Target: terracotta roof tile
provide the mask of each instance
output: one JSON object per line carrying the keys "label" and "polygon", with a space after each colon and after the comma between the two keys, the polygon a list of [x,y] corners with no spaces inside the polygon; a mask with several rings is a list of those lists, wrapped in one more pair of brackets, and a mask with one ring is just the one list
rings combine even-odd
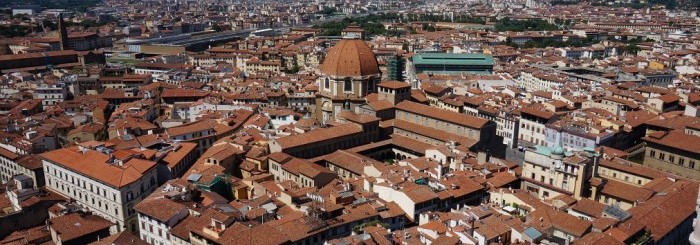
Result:
{"label": "terracotta roof tile", "polygon": [[40,169],[44,166],[40,158],[36,155],[28,155],[22,157],[16,161],[16,163],[28,169],[37,170],[35,169]]}
{"label": "terracotta roof tile", "polygon": [[600,218],[600,217],[603,213],[603,212],[606,207],[606,205],[599,202],[597,202],[587,198],[582,198],[573,206],[570,208],[573,210],[584,214],[595,218]]}
{"label": "terracotta roof tile", "polygon": [[657,241],[663,238],[671,232],[680,228],[683,223],[695,216],[695,209],[698,192],[698,183],[684,180],[677,180],[674,184],[670,186],[662,193],[658,194],[641,204],[628,210],[633,217],[623,223],[618,227],[625,227],[629,224],[636,223],[640,224],[651,232],[652,238]]}
{"label": "terracotta roof tile", "polygon": [[551,228],[557,229],[578,237],[581,237],[591,230],[592,224],[590,221],[580,219],[574,216],[555,209],[547,208],[542,208],[534,211],[529,214],[526,224],[531,226],[543,232]]}
{"label": "terracotta roof tile", "polygon": [[169,222],[173,217],[186,208],[183,204],[178,203],[166,198],[156,198],[154,199],[148,199],[141,202],[137,204],[134,208],[137,211],[143,214],[147,215],[164,223]]}
{"label": "terracotta roof tile", "polygon": [[101,217],[94,215],[75,213],[65,215],[56,217],[49,220],[49,224],[52,230],[56,231],[61,240],[65,242],[79,237],[106,229],[109,229],[113,224]]}
{"label": "terracotta roof tile", "polygon": [[42,158],[67,168],[75,172],[81,173],[94,179],[117,188],[120,188],[136,181],[149,171],[156,167],[154,162],[141,159],[133,158],[128,161],[121,166],[114,164],[108,164],[110,158],[107,154],[101,153],[94,150],[88,150],[83,153],[76,147],[71,147],[52,151],[41,154]]}
{"label": "terracotta roof tile", "polygon": [[320,128],[301,134],[293,135],[276,139],[276,142],[284,149],[293,147],[303,145],[319,142],[347,135],[359,133],[363,132],[362,128],[352,123],[349,123],[327,128]]}
{"label": "terracotta roof tile", "polygon": [[372,50],[364,41],[356,39],[342,39],[334,46],[329,49],[323,62],[320,66],[320,71],[325,74],[333,76],[344,77],[358,77],[374,75],[379,75],[381,72],[376,58]]}
{"label": "terracotta roof tile", "polygon": [[88,244],[91,245],[148,245],[148,243],[142,240],[131,233],[126,231],[122,231],[122,232],[112,235],[108,237],[102,238],[98,241]]}
{"label": "terracotta roof tile", "polygon": [[475,145],[478,141],[465,137],[449,133],[439,130],[421,125],[416,124],[412,123],[402,120],[392,120],[393,126],[407,131],[427,137],[439,140],[443,142],[448,142],[452,141],[460,143],[460,145],[470,148]]}
{"label": "terracotta roof tile", "polygon": [[381,83],[377,84],[377,86],[392,89],[409,88],[412,86],[408,83],[394,80],[390,80],[386,81],[382,81]]}
{"label": "terracotta roof tile", "polygon": [[656,144],[662,145],[696,154],[700,153],[700,144],[688,144],[688,142],[700,142],[700,137],[686,134],[677,130],[675,130],[668,132],[655,132],[646,137],[641,138],[645,141],[650,142]]}
{"label": "terracotta roof tile", "polygon": [[176,150],[168,152],[166,156],[162,159],[168,166],[169,167],[173,168],[178,164],[189,154],[195,151],[198,144],[194,143],[186,142],[181,142],[180,141],[179,146]]}
{"label": "terracotta roof tile", "polygon": [[625,243],[617,240],[611,236],[604,233],[597,233],[593,232],[586,235],[580,239],[573,242],[574,245],[624,245]]}
{"label": "terracotta roof tile", "polygon": [[374,165],[377,164],[383,164],[368,157],[353,152],[342,150],[338,150],[330,154],[321,157],[319,158],[323,160],[354,173],[355,174],[361,175],[364,173],[364,169],[365,163]]}
{"label": "terracotta roof tile", "polygon": [[433,107],[408,101],[403,101],[396,106],[397,110],[401,110],[444,121],[476,129],[480,129],[487,124],[488,120],[459,113],[440,109]]}
{"label": "terracotta roof tile", "polygon": [[645,201],[653,196],[654,192],[650,190],[645,189],[613,180],[608,180],[600,191],[599,193],[614,197],[619,198],[628,202],[640,202]]}

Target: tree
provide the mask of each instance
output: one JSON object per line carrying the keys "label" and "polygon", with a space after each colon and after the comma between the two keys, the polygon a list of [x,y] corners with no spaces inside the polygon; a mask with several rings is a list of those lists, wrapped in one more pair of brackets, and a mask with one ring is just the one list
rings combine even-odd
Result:
{"label": "tree", "polygon": [[404,34],[405,34],[405,31],[395,30],[397,29],[394,29],[386,31],[386,34],[387,36],[400,37]]}
{"label": "tree", "polygon": [[216,32],[220,32],[224,29],[222,27],[217,24],[213,24],[211,28],[213,30]]}
{"label": "tree", "polygon": [[289,70],[289,73],[294,74],[298,73],[300,70],[300,68],[298,64],[296,63],[298,62],[294,62],[293,66],[291,70]]}
{"label": "tree", "polygon": [[531,40],[528,41],[523,44],[523,48],[527,49],[531,48],[535,48],[537,45],[538,44]]}
{"label": "tree", "polygon": [[58,27],[57,23],[49,20],[44,20],[43,19],[42,24],[45,27],[43,28],[47,28],[51,30],[57,30],[58,28]]}
{"label": "tree", "polygon": [[518,47],[517,44],[514,43],[510,37],[507,37],[505,41],[505,45],[511,46],[512,47],[516,47],[516,48]]}
{"label": "tree", "polygon": [[326,15],[331,15],[335,13],[336,11],[337,13],[337,9],[336,8],[326,7],[322,7],[324,8],[320,11],[316,13]]}
{"label": "tree", "polygon": [[563,25],[563,20],[560,18],[555,18],[554,21],[555,24],[559,25]]}
{"label": "tree", "polygon": [[31,33],[33,26],[32,27],[19,25],[11,25],[7,26],[0,26],[0,37],[4,37],[8,38],[21,36],[25,36],[30,33]]}
{"label": "tree", "polygon": [[633,43],[628,45],[623,48],[623,53],[628,54],[636,55],[640,50],[641,52],[641,48],[640,48],[635,44]]}
{"label": "tree", "polygon": [[84,28],[85,29],[92,27],[99,27],[104,25],[108,23],[106,22],[100,22],[93,20],[87,19],[80,22],[65,22],[70,26],[80,26]]}
{"label": "tree", "polygon": [[515,31],[519,32],[526,31],[549,31],[561,29],[556,25],[548,22],[544,20],[538,19],[516,20],[511,20],[508,16],[497,21],[494,26],[497,31]]}

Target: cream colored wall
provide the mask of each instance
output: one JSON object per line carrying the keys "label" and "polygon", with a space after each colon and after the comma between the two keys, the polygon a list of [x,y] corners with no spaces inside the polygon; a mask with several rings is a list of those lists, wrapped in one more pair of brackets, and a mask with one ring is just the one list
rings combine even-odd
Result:
{"label": "cream colored wall", "polygon": [[520,207],[527,207],[532,211],[534,211],[534,208],[529,205],[521,200],[511,193],[501,193],[497,191],[490,193],[490,201],[491,203],[504,206],[510,204],[516,204]]}
{"label": "cream colored wall", "polygon": [[534,122],[527,120],[522,119],[520,120],[518,140],[529,142],[538,145],[542,145],[542,146],[546,145],[545,128],[544,124]]}
{"label": "cream colored wall", "polygon": [[479,130],[443,121],[404,111],[398,110],[396,114],[396,118],[409,122],[420,125],[433,128],[453,134],[458,135],[472,139],[479,140],[480,136]]}
{"label": "cream colored wall", "polygon": [[617,114],[618,112],[618,108],[616,105],[600,103],[592,101],[586,101],[582,103],[582,107],[583,109],[592,108],[596,108],[605,110],[614,114]]}
{"label": "cream colored wall", "polygon": [[618,181],[632,185],[639,186],[645,185],[647,183],[652,180],[645,177],[640,176],[621,171],[614,169],[600,166],[598,170],[599,176],[604,178],[617,180]]}
{"label": "cream colored wall", "polygon": [[83,142],[95,140],[94,134],[83,132],[79,133],[78,133],[70,135],[67,136],[69,142]]}
{"label": "cream colored wall", "polygon": [[634,206],[632,203],[621,200],[619,200],[614,197],[609,196],[602,194],[601,194],[599,199],[598,202],[608,205],[617,205],[624,210],[628,210]]}
{"label": "cream colored wall", "polygon": [[[525,160],[523,164],[523,168],[522,177],[532,179],[535,181],[533,184],[540,187],[538,193],[541,198],[544,197],[543,188],[549,189],[550,193],[549,198],[554,196],[551,192],[562,194],[559,190],[554,190],[544,185],[552,186],[565,191],[573,193],[573,197],[577,198],[582,195],[584,179],[583,178],[586,170],[584,165],[573,165],[562,162],[562,168],[558,169],[551,169],[547,165],[556,160],[554,159],[534,152],[528,151],[525,154]],[[524,182],[522,190],[523,189],[527,190],[527,186]],[[564,186],[564,182],[566,179],[566,186]],[[544,177],[544,181],[542,181],[542,177]]]}
{"label": "cream colored wall", "polygon": [[[700,180],[700,159],[693,159],[659,149],[653,148],[651,146],[647,146],[645,152],[645,157],[643,165],[647,166],[667,172],[679,175],[687,178],[691,178],[696,180]],[[674,163],[668,162],[669,156],[674,156]],[[660,154],[665,154],[665,160],[660,160]],[[684,159],[684,166],[679,165],[680,159]],[[694,168],[689,167],[692,160],[695,164]],[[651,151],[655,151],[655,157],[651,157]]]}
{"label": "cream colored wall", "polygon": [[[576,181],[572,178],[568,178],[568,183],[566,189],[562,188],[562,184],[564,179],[565,174],[557,173],[555,170],[552,174],[548,169],[542,170],[542,168],[533,164],[525,162],[523,166],[523,177],[530,178],[538,182],[541,181],[541,177],[544,177],[544,183],[548,185],[551,178],[553,183],[550,185],[572,192],[573,194]],[[540,198],[544,198],[544,191],[548,191],[549,193],[548,197],[550,198],[563,193],[543,186],[536,183],[531,183],[539,187],[539,191],[538,195]],[[534,178],[532,178],[532,174],[534,174]]]}

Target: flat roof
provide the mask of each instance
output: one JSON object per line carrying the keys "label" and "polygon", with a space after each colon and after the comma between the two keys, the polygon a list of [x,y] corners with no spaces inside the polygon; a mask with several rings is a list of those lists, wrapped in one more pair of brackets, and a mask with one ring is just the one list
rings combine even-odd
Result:
{"label": "flat roof", "polygon": [[492,74],[491,72],[484,70],[475,70],[455,71],[440,71],[432,70],[428,70],[426,71],[422,71],[422,73],[433,74],[453,75],[466,74],[486,75]]}
{"label": "flat roof", "polygon": [[413,57],[413,63],[416,65],[494,65],[494,61],[493,57],[489,55],[479,54],[455,53],[422,53],[420,54],[415,54]]}

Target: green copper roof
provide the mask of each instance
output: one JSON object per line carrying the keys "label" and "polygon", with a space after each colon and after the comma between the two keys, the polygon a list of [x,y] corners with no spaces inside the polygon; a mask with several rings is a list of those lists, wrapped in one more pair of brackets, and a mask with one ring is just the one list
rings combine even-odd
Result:
{"label": "green copper roof", "polygon": [[536,145],[535,148],[536,148],[535,152],[541,155],[548,156],[550,156],[552,153],[552,149],[548,147],[544,146]]}
{"label": "green copper roof", "polygon": [[455,75],[462,74],[472,74],[485,75],[492,74],[488,71],[475,71],[471,70],[465,71],[434,71],[429,70],[425,71],[422,71],[422,73],[435,74]]}
{"label": "green copper roof", "polygon": [[563,147],[560,146],[553,149],[552,154],[559,155],[564,155],[565,151],[563,148]]}
{"label": "green copper roof", "polygon": [[480,54],[468,54],[446,53],[424,53],[420,54],[414,54],[413,59],[414,64],[419,65],[423,64],[428,65],[494,65],[494,61],[492,56]]}
{"label": "green copper roof", "polygon": [[562,155],[568,157],[573,155],[573,153],[568,151],[567,151],[561,147],[558,147],[552,148],[544,146],[536,145],[535,148],[535,152],[541,155],[547,156],[556,155]]}

